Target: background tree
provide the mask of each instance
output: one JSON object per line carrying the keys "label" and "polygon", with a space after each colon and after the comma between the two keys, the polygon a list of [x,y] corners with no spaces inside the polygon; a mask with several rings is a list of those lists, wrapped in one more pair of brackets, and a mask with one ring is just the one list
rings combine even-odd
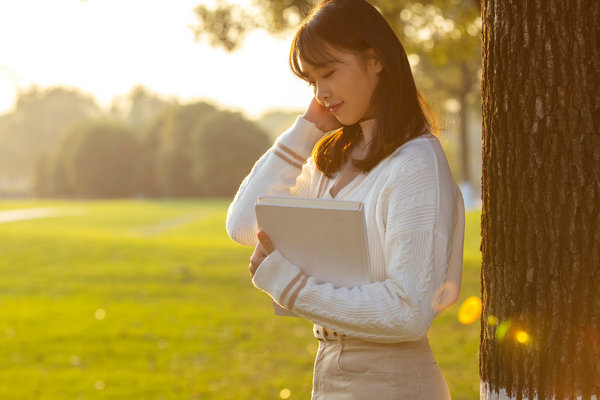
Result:
{"label": "background tree", "polygon": [[0,179],[30,181],[35,167],[35,161],[41,152],[53,147],[58,143],[60,136],[68,126],[94,116],[98,116],[100,111],[94,100],[89,96],[76,90],[59,87],[53,87],[42,89],[33,87],[18,95],[14,111],[1,117],[0,128]]}
{"label": "background tree", "polygon": [[[146,122],[131,123],[129,110],[118,120],[113,118],[89,119],[70,126],[63,133],[57,144],[46,148],[38,155],[33,177],[32,191],[34,195],[44,197],[126,197],[130,196],[207,197],[232,196],[243,178],[250,170],[254,162],[269,146],[272,141],[256,123],[245,118],[241,114],[220,110],[209,104],[201,102],[185,105],[173,103],[164,104],[152,100],[151,104],[162,105],[143,118]],[[149,96],[133,96],[133,98],[144,97],[143,104]],[[0,124],[7,122],[0,118]]]}
{"label": "background tree", "polygon": [[[458,124],[460,156],[460,180],[472,183],[474,179],[469,154],[472,147],[481,148],[470,144],[467,128],[470,110],[479,104],[480,36],[481,22],[479,0],[444,0],[370,0],[380,11],[401,39],[409,56],[420,90],[436,105],[450,100],[450,112],[458,112]],[[252,7],[244,8],[223,2],[212,8],[201,4],[195,9],[199,21],[193,28],[197,40],[206,40],[214,46],[219,46],[231,52],[241,45],[246,34],[255,29],[263,29],[273,34],[290,33],[319,1],[313,0],[255,0]]]}
{"label": "background tree", "polygon": [[192,177],[195,184],[201,191],[203,196],[211,196],[232,197],[236,192],[240,183],[249,172],[256,160],[270,147],[271,141],[267,134],[254,123],[248,120],[238,113],[221,112],[212,114],[199,123],[193,131],[192,149],[193,155]]}
{"label": "background tree", "polygon": [[591,399],[600,397],[600,340],[600,299],[598,288],[600,281],[600,43],[600,3],[594,0],[568,2],[553,0],[542,2],[509,0],[505,1],[484,0],[483,5],[483,137],[482,290],[483,308],[480,351],[480,369],[483,399]]}
{"label": "background tree", "polygon": [[178,104],[175,100],[167,100],[159,95],[152,92],[143,86],[139,85],[132,88],[130,92],[125,95],[116,97],[110,107],[109,114],[114,117],[127,123],[136,128],[141,128],[152,121],[152,119],[156,118],[165,110],[172,105]]}
{"label": "background tree", "polygon": [[126,197],[134,194],[134,173],[140,153],[140,147],[131,129],[126,125],[117,121],[103,120],[91,120],[76,125],[66,131],[59,151],[55,159],[54,176],[59,175],[66,178],[66,187],[58,187],[56,191],[62,191],[69,195],[80,197]]}
{"label": "background tree", "polygon": [[270,141],[265,133],[254,123],[235,113],[219,110],[208,104],[202,102],[188,105],[173,107],[156,120],[145,137],[145,154],[153,154],[154,164],[151,168],[144,168],[146,182],[155,173],[158,195],[165,196],[187,197],[192,196],[232,196],[242,180],[258,157],[268,148]]}
{"label": "background tree", "polygon": [[155,173],[159,196],[178,197],[200,196],[202,191],[195,183],[192,177],[192,169],[197,156],[192,149],[192,133],[197,125],[210,114],[219,112],[214,106],[200,102],[171,108],[156,120],[146,137],[145,151],[153,154],[154,162],[153,174]]}

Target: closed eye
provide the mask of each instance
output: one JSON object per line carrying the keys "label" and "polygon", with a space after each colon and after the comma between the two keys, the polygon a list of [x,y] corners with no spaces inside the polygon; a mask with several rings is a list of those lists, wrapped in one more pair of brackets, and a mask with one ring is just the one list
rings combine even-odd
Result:
{"label": "closed eye", "polygon": [[322,77],[327,78],[328,78],[332,76],[334,74],[335,70],[333,70],[329,72]]}

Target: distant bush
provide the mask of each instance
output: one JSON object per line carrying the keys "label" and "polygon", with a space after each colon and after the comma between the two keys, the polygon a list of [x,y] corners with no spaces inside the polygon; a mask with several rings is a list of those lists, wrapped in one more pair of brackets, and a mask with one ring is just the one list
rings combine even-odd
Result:
{"label": "distant bush", "polygon": [[268,137],[255,123],[244,118],[241,114],[219,110],[206,103],[196,103],[183,106],[173,107],[156,120],[144,135],[144,151],[143,162],[145,166],[139,176],[143,193],[151,196],[156,195],[168,197],[201,197],[232,196],[235,191],[258,157],[269,147],[270,141]]}
{"label": "distant bush", "polygon": [[209,104],[203,103],[195,103],[181,106],[173,107],[156,119],[152,127],[145,136],[145,151],[148,156],[152,155],[152,168],[156,189],[154,194],[167,197],[189,197],[201,195],[201,191],[192,179],[191,172],[194,161],[194,156],[191,148],[192,144],[192,133],[199,122],[211,114],[221,112]]}
{"label": "distant bush", "polygon": [[40,195],[48,195],[71,196],[88,198],[93,197],[126,197],[135,194],[135,185],[134,178],[140,155],[141,148],[132,130],[126,125],[117,121],[103,120],[89,120],[69,128],[65,133],[56,154],[48,155],[41,159],[36,170],[37,175],[34,186]]}
{"label": "distant bush", "polygon": [[115,120],[95,119],[74,125],[65,131],[55,151],[41,154],[36,165],[33,189],[35,195],[46,197],[127,197],[134,196],[157,197],[213,197],[232,196],[242,180],[262,153],[269,147],[271,141],[262,129],[238,113],[219,110],[211,105],[200,102],[186,105],[171,105],[145,126],[134,125]]}
{"label": "distant bush", "polygon": [[254,123],[244,118],[240,113],[221,112],[212,114],[196,125],[192,133],[191,157],[192,161],[192,178],[203,196],[233,196],[242,180],[249,172],[254,163],[268,148],[271,142],[266,133]]}
{"label": "distant bush", "polygon": [[21,182],[25,180],[26,184],[23,195],[26,193],[36,169],[36,160],[42,153],[51,151],[57,144],[63,131],[73,124],[92,118],[98,117],[101,112],[92,97],[75,89],[59,87],[40,88],[33,86],[19,94],[13,111],[4,115],[0,116],[0,182],[4,180]]}

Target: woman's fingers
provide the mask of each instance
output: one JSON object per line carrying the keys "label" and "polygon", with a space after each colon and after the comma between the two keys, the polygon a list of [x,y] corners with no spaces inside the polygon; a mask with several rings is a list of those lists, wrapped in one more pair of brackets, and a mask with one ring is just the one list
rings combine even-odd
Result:
{"label": "woman's fingers", "polygon": [[257,236],[259,240],[259,242],[255,248],[253,253],[250,259],[249,269],[252,277],[260,265],[267,256],[275,250],[275,248],[269,236],[263,231],[259,231]]}
{"label": "woman's fingers", "polygon": [[264,249],[260,243],[255,247],[255,249],[250,259],[249,269],[252,277],[255,273],[258,268],[266,256],[265,250]]}
{"label": "woman's fingers", "polygon": [[342,124],[336,119],[334,115],[330,113],[328,109],[323,106],[313,97],[303,116],[307,120],[315,124],[318,128],[324,132],[328,132],[338,128],[342,127]]}
{"label": "woman's fingers", "polygon": [[252,277],[253,277],[258,267],[258,266],[255,265],[251,262],[249,265],[249,269],[251,276]]}
{"label": "woman's fingers", "polygon": [[263,231],[259,231],[257,235],[259,241],[266,253],[266,255],[268,255],[275,251],[275,247],[272,242],[269,236]]}

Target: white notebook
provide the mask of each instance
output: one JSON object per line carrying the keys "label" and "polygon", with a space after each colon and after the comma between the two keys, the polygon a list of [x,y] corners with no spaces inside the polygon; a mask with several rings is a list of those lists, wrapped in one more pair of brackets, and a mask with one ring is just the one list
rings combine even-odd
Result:
{"label": "white notebook", "polygon": [[[330,282],[336,287],[352,287],[370,282],[370,273],[364,210],[362,202],[335,200],[299,198],[293,197],[259,196],[255,205],[258,227],[269,235],[276,249],[287,259],[302,269],[304,274],[313,277],[319,282]],[[277,305],[276,313],[280,315],[296,315],[287,311],[283,312]]]}

